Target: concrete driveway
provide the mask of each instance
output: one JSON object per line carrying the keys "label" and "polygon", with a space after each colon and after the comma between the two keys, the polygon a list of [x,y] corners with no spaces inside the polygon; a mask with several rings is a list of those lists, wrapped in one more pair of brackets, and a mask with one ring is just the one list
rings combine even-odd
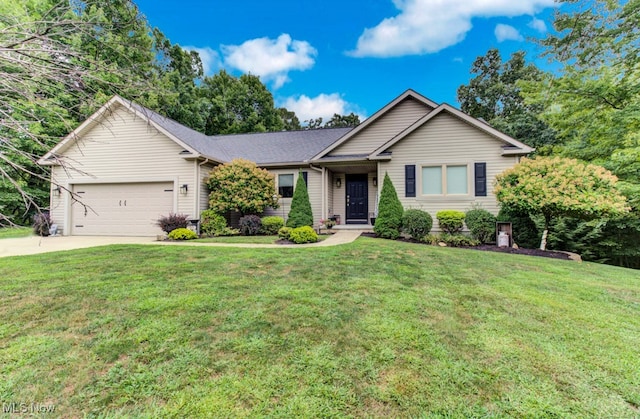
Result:
{"label": "concrete driveway", "polygon": [[42,253],[77,249],[114,244],[148,244],[156,242],[156,237],[110,237],[78,236],[59,236],[47,237],[31,236],[29,237],[4,239],[0,240],[0,257],[37,254]]}
{"label": "concrete driveway", "polygon": [[169,245],[224,247],[276,248],[292,248],[333,246],[352,242],[360,235],[359,231],[342,230],[337,232],[330,237],[321,242],[301,245],[259,244],[207,243],[184,241],[157,241],[155,237],[125,237],[81,236],[65,236],[43,237],[34,236],[19,238],[0,239],[0,257],[28,255],[93,247],[114,244],[144,244]]}

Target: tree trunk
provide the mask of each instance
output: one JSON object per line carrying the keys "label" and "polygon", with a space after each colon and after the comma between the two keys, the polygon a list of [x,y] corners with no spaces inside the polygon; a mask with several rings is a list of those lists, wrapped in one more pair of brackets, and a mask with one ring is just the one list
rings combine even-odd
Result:
{"label": "tree trunk", "polygon": [[545,225],[542,237],[540,246],[540,250],[546,250],[548,233],[549,231],[550,220],[551,216],[545,215]]}
{"label": "tree trunk", "polygon": [[548,233],[548,229],[546,228],[545,227],[542,237],[540,247],[541,250],[546,250],[547,240]]}

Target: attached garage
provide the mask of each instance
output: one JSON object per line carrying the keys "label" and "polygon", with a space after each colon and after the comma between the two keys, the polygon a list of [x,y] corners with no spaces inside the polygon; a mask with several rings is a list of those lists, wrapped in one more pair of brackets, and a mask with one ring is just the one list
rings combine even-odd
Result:
{"label": "attached garage", "polygon": [[71,235],[114,236],[154,236],[162,232],[155,223],[160,216],[174,212],[174,182],[144,182],[140,183],[77,184],[73,186],[72,190],[79,198],[71,204]]}

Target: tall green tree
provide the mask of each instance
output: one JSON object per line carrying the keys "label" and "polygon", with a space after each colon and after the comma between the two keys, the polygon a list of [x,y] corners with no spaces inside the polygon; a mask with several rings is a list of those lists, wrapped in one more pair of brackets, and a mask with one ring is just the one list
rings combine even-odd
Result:
{"label": "tall green tree", "polygon": [[302,127],[298,118],[294,111],[291,111],[283,107],[276,109],[283,123],[283,130],[288,131],[301,130]]}
{"label": "tall green tree", "polygon": [[[591,238],[590,243],[611,243],[608,256],[610,262],[640,268],[640,206],[635,205],[640,199],[640,35],[640,3],[636,1],[617,2],[604,0],[592,0],[581,2],[560,0],[570,6],[557,11],[554,21],[554,32],[541,42],[548,58],[563,65],[556,75],[547,75],[539,81],[524,81],[519,84],[527,103],[542,107],[541,117],[555,129],[564,146],[557,150],[562,155],[587,161],[606,167],[619,177],[625,194],[632,206],[632,212],[625,216],[606,220],[595,226],[597,234]],[[598,253],[601,260],[605,257],[602,249],[590,248],[589,252]]]}
{"label": "tall green tree", "polygon": [[307,187],[302,173],[299,173],[291,203],[291,206],[286,224],[287,227],[296,228],[304,226],[313,226],[313,215]]}
{"label": "tall green tree", "polygon": [[326,128],[333,128],[354,127],[360,124],[360,120],[358,115],[353,112],[347,115],[334,114],[332,118],[323,126]]}
{"label": "tall green tree", "polygon": [[400,235],[402,224],[402,218],[404,213],[404,209],[397,195],[397,193],[388,173],[385,173],[378,208],[378,214],[375,221],[374,230],[375,234],[382,238],[393,239],[397,239]]}
{"label": "tall green tree", "polygon": [[181,46],[172,44],[158,29],[154,29],[154,34],[157,64],[156,64],[159,82],[164,87],[154,102],[147,105],[156,111],[193,129],[201,132],[205,131],[207,111],[206,103],[201,94],[199,86],[203,79],[204,75],[202,63],[197,52],[184,50]]}
{"label": "tall green tree", "polygon": [[531,146],[538,148],[538,153],[550,153],[549,147],[557,142],[554,131],[538,116],[543,111],[542,106],[535,104],[526,104],[517,81],[524,80],[536,81],[543,78],[544,73],[534,65],[526,62],[526,53],[522,51],[514,52],[508,61],[503,62],[498,49],[490,49],[485,55],[477,58],[472,65],[471,72],[473,76],[468,85],[463,85],[458,88],[457,95],[462,111],[474,117],[482,119],[497,129]]}
{"label": "tall green tree", "polygon": [[245,74],[237,78],[223,70],[211,77],[205,77],[201,87],[201,94],[205,101],[207,110],[205,129],[206,135],[258,132],[280,131],[284,128],[284,124],[274,104],[273,96],[256,75]]}

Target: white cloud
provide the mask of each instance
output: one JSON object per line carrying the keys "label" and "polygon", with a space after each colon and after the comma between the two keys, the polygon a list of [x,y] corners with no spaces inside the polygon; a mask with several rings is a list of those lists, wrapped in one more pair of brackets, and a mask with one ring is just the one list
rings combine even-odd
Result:
{"label": "white cloud", "polygon": [[503,24],[498,24],[495,28],[494,32],[498,42],[503,42],[508,40],[521,41],[524,39],[518,30],[514,27],[509,25]]}
{"label": "white cloud", "polygon": [[192,46],[186,46],[182,48],[188,51],[196,51],[199,55],[203,66],[203,70],[205,75],[211,75],[217,71],[221,67],[221,63],[220,56],[218,52],[208,47],[201,48]]}
{"label": "white cloud", "polygon": [[348,54],[358,57],[386,57],[434,53],[461,42],[472,27],[472,18],[510,17],[536,13],[540,9],[554,6],[554,0],[393,0],[394,4],[401,12],[396,16],[387,18],[374,27],[365,29],[358,40],[356,49]]}
{"label": "white cloud", "polygon": [[225,65],[239,70],[245,73],[249,73],[260,76],[265,81],[273,81],[273,88],[279,88],[289,80],[288,73],[294,70],[306,70],[314,66],[317,50],[305,41],[292,40],[291,35],[283,34],[276,39],[270,39],[266,37],[249,40],[239,45],[222,45],[221,49],[224,56]]}
{"label": "white cloud", "polygon": [[[357,113],[352,105],[347,102],[337,93],[321,94],[313,98],[303,95],[295,97],[289,97],[282,102],[282,106],[286,107],[289,110],[294,111],[301,122],[322,117],[325,122],[329,120],[335,114],[339,114],[344,115],[353,112]],[[361,114],[359,114],[361,121],[366,117]]]}
{"label": "white cloud", "polygon": [[541,33],[543,33],[547,32],[547,28],[546,23],[542,20],[534,17],[528,26],[532,28]]}

